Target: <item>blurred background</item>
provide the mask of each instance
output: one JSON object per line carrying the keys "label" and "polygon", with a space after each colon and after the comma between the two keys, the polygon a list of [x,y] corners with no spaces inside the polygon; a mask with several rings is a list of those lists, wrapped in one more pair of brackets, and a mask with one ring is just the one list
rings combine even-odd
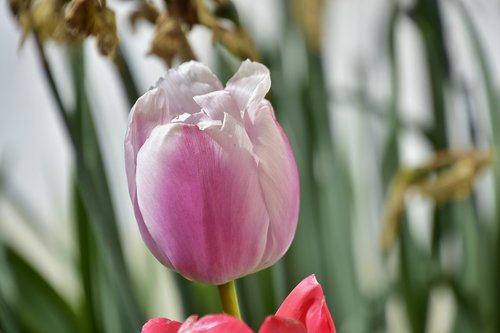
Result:
{"label": "blurred background", "polygon": [[9,0],[0,3],[0,274],[0,333],[137,332],[148,317],[160,316],[183,321],[188,315],[221,312],[216,288],[184,280],[155,261],[140,238],[128,195],[123,156],[123,142],[130,106],[169,68],[194,57],[210,66],[224,82],[234,73],[242,59],[250,58],[265,63],[273,73],[270,97],[295,153],[301,179],[301,211],[296,237],[288,253],[276,266],[237,282],[244,319],[256,330],[267,315],[274,313],[284,298],[299,281],[313,272],[322,285],[338,332],[500,332],[500,238],[499,217],[500,165],[495,157],[500,151],[500,3],[490,0],[409,0],[405,1],[359,0],[206,0],[177,1]]}

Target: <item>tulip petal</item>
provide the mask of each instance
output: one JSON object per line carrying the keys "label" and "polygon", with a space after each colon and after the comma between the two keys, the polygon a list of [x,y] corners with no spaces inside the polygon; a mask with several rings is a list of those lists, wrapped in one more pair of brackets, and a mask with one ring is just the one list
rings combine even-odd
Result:
{"label": "tulip petal", "polygon": [[130,181],[135,179],[136,161],[137,152],[149,136],[152,130],[157,126],[165,123],[168,117],[168,109],[165,104],[166,97],[163,91],[155,87],[141,96],[131,110],[129,117],[129,123],[125,139],[125,157],[127,178],[129,179],[129,193],[132,198],[135,194],[135,181]]}
{"label": "tulip petal", "polygon": [[259,331],[259,333],[308,333],[306,329],[302,323],[294,319],[276,316],[270,316],[266,318]]}
{"label": "tulip petal", "polygon": [[306,325],[309,331],[313,333],[316,332],[331,332],[335,333],[335,327],[325,300],[323,300],[317,303],[313,304],[307,314],[306,319]]}
{"label": "tulip petal", "polygon": [[213,139],[224,149],[229,152],[230,151],[241,148],[248,152],[249,155],[252,155],[253,162],[250,164],[257,168],[257,162],[253,153],[253,145],[242,123],[237,120],[231,115],[225,112],[221,128],[214,127],[204,129],[210,136]]}
{"label": "tulip petal", "polygon": [[150,250],[157,260],[158,260],[164,265],[170,268],[172,264],[166,255],[161,249],[153,238],[144,222],[144,220],[140,211],[137,200],[137,195],[133,199],[134,211],[138,225],[141,236],[146,245]]}
{"label": "tulip petal", "polygon": [[[176,116],[186,113],[196,113],[200,111],[199,107],[193,99],[194,96],[206,94],[213,91],[222,89],[222,85],[215,75],[205,65],[192,61],[183,64],[176,69],[170,69],[167,73],[164,78],[160,79],[156,87],[147,92],[137,100],[129,116],[129,124],[125,140],[127,176],[132,178],[135,174],[135,163],[137,152],[149,136],[151,132],[156,126],[165,124],[171,121]],[[134,192],[129,187],[130,193]]]}
{"label": "tulip petal", "polygon": [[309,333],[336,333],[334,324],[327,306],[321,285],[317,281],[314,275],[310,275],[297,285],[291,293],[287,297],[276,313],[276,315],[296,319],[305,325]]}
{"label": "tulip petal", "polygon": [[195,125],[199,123],[199,122],[210,121],[210,117],[208,117],[206,113],[205,113],[201,111],[199,112],[191,114],[187,113],[185,113],[177,116],[170,121],[173,123],[181,123]]}
{"label": "tulip petal", "polygon": [[[250,113],[257,108],[257,106],[265,96],[271,87],[271,83],[269,70],[264,65],[247,60],[242,63],[240,67],[233,77],[228,82],[225,89],[230,92],[235,100],[241,111],[248,109]],[[249,115],[253,118],[253,114]]]}
{"label": "tulip petal", "polygon": [[150,320],[145,324],[144,324],[142,328],[141,333],[178,333],[180,327],[181,327],[182,323],[164,318],[155,318]]}
{"label": "tulip petal", "polygon": [[[211,72],[209,68],[202,64],[197,62],[192,61],[183,64],[176,69],[170,69],[167,73],[164,78],[160,79],[155,87],[140,97],[132,109],[129,118],[129,125],[126,136],[125,143],[127,151],[126,154],[129,160],[133,157],[135,167],[135,158],[139,149],[156,126],[165,124],[171,121],[174,117],[186,113],[191,114],[199,112],[200,108],[193,99],[194,96],[206,94],[210,92],[222,89],[222,85],[216,76]],[[130,172],[135,172],[135,168],[130,168]],[[127,161],[127,165],[132,164],[131,161]]]}
{"label": "tulip petal", "polygon": [[222,121],[224,118],[224,114],[227,113],[234,117],[236,119],[242,119],[237,105],[231,94],[227,91],[221,90],[223,91],[216,91],[203,95],[193,97],[197,104],[201,107],[203,111],[207,113],[211,119],[220,120]]}
{"label": "tulip petal", "polygon": [[166,124],[175,117],[184,113],[198,113],[200,109],[193,99],[194,96],[222,89],[222,85],[215,75],[205,65],[195,62],[189,62],[183,64],[176,69],[169,70],[163,79],[158,82],[156,87],[145,93],[135,104],[129,116],[129,124],[125,140],[125,153],[126,171],[129,188],[129,193],[134,206],[134,210],[142,237],[157,259],[164,264],[170,266],[170,262],[154,241],[145,225],[140,211],[138,207],[135,182],[137,153],[156,126]]}
{"label": "tulip petal", "polygon": [[261,237],[267,233],[269,220],[259,184],[258,175],[253,156],[245,149],[235,144],[222,146],[208,134],[209,130],[217,130],[215,126],[203,131],[196,126],[180,124],[168,124],[155,129],[138,153],[137,164],[137,190],[139,207],[148,230],[170,260],[172,268],[188,278],[214,284],[221,284],[233,279],[250,273],[259,268],[260,261],[263,255],[266,240]]}
{"label": "tulip petal", "polygon": [[156,87],[147,92],[141,97],[138,100],[134,106],[129,117],[129,126],[126,139],[132,147],[134,157],[155,126],[166,124],[172,119],[177,116],[186,113],[192,114],[200,111],[199,107],[193,99],[194,96],[203,95],[223,88],[221,83],[208,67],[198,62],[190,61],[181,65],[177,68],[168,70],[167,74],[157,82]]}
{"label": "tulip petal", "polygon": [[194,96],[203,95],[213,91],[221,90],[223,87],[221,83],[208,67],[198,62],[192,61],[181,64],[177,69],[170,69],[162,80],[158,81],[157,86],[165,92],[168,102],[169,113],[172,115],[179,115],[185,113],[195,113],[201,110],[193,99]]}
{"label": "tulip petal", "polygon": [[[134,207],[134,211],[141,235],[144,241],[155,257],[165,265],[169,265],[169,260],[163,254],[152,238],[143,221],[143,218],[138,207],[137,198],[135,177],[137,152],[149,136],[151,132],[157,125],[162,124],[164,120],[168,118],[168,110],[165,106],[165,95],[161,90],[154,88],[138,99],[129,116],[129,126],[126,134],[125,143],[125,163],[128,182],[129,193]],[[150,111],[155,109],[155,112]]]}
{"label": "tulip petal", "polygon": [[225,314],[217,314],[215,315],[209,315],[205,316],[198,320],[196,320],[196,316],[193,316],[187,319],[180,329],[178,333],[252,333],[252,331],[244,322],[233,317]]}
{"label": "tulip petal", "polygon": [[266,251],[267,257],[263,259],[266,263],[271,264],[283,255],[289,247],[294,236],[298,220],[299,206],[299,177],[293,154],[285,134],[275,119],[272,107],[268,101],[263,101],[255,113],[255,118],[253,122],[247,117],[245,123],[246,130],[253,145],[253,152],[258,158],[259,179],[271,222],[269,233],[269,239]]}

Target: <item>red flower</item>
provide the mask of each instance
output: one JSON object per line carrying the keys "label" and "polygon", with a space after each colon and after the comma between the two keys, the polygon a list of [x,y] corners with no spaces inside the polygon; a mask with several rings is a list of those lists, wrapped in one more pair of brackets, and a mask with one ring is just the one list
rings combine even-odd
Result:
{"label": "red flower", "polygon": [[306,329],[302,323],[294,319],[285,317],[275,316],[268,316],[265,320],[260,329],[258,333],[307,333]]}
{"label": "red flower", "polygon": [[328,308],[321,285],[317,281],[314,275],[310,275],[297,285],[294,290],[290,293],[277,311],[276,316],[281,317],[292,318],[301,322],[306,328],[308,333],[332,333],[336,332],[335,327]]}
{"label": "red flower", "polygon": [[215,314],[205,316],[198,320],[198,317],[194,315],[189,317],[184,323],[182,323],[163,318],[157,318],[149,320],[142,328],[142,333],[207,333],[211,332],[216,333],[252,333],[252,330],[242,321],[226,314]]}
{"label": "red flower", "polygon": [[142,333],[177,333],[182,324],[182,323],[164,318],[156,318],[149,320],[144,326],[143,324]]}
{"label": "red flower", "polygon": [[[261,327],[258,333],[336,333],[334,324],[327,306],[321,285],[317,281],[314,275],[310,275],[301,282],[296,287],[287,297],[280,307],[275,315],[267,317]],[[198,320],[196,316],[191,316],[182,324],[178,322],[162,318],[152,319],[145,324],[141,333],[252,333],[251,329],[242,321],[228,315],[222,314],[216,315],[208,315]]]}

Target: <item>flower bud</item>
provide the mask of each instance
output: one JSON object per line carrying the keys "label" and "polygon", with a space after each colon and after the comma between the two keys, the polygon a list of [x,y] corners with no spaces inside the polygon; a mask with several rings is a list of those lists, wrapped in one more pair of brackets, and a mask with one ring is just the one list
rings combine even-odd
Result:
{"label": "flower bud", "polygon": [[264,98],[270,87],[270,76],[267,67],[246,60],[224,88],[218,79],[205,65],[191,61],[171,70],[149,91],[138,100],[131,111],[125,142],[126,167],[130,193],[137,221],[144,241],[158,260],[168,267],[190,279],[213,284],[221,284],[270,266],[282,257],[290,245],[296,229],[299,203],[299,181],[296,165],[287,137],[276,120],[271,103]]}

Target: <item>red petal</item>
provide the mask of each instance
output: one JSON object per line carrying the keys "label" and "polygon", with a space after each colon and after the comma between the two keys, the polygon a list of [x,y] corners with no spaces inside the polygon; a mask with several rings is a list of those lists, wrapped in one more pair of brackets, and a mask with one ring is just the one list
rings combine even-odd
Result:
{"label": "red petal", "polygon": [[145,324],[143,325],[141,333],[178,333],[180,327],[181,327],[182,323],[164,318],[155,318],[150,320]]}
{"label": "red petal", "polygon": [[277,316],[292,318],[301,322],[307,329],[309,333],[336,333],[335,327],[325,300],[324,294],[321,286],[317,281],[314,275],[310,275],[297,285],[293,291],[289,294],[276,313]]}
{"label": "red petal", "polygon": [[216,315],[209,315],[205,316],[198,320],[193,316],[187,319],[180,329],[178,333],[252,333],[252,330],[242,321],[231,316],[223,314],[218,314]]}
{"label": "red petal", "polygon": [[266,318],[259,331],[259,333],[307,333],[306,329],[302,323],[294,319],[276,316],[270,316]]}

